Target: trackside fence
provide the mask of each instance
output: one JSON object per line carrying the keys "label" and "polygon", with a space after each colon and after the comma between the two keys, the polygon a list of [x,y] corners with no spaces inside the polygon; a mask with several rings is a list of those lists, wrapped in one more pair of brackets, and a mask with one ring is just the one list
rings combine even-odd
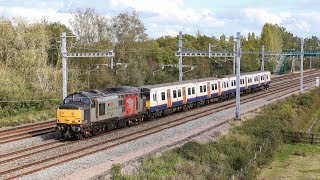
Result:
{"label": "trackside fence", "polygon": [[301,132],[282,132],[285,144],[286,143],[305,143],[316,144],[320,144],[320,134],[307,133]]}

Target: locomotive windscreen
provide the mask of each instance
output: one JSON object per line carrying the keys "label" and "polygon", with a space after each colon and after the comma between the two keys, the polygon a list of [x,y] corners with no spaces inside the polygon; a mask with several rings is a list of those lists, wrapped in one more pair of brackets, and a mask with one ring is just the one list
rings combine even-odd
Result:
{"label": "locomotive windscreen", "polygon": [[65,98],[64,103],[65,104],[71,102],[82,102],[86,104],[90,105],[90,99],[85,96],[81,94],[72,94]]}

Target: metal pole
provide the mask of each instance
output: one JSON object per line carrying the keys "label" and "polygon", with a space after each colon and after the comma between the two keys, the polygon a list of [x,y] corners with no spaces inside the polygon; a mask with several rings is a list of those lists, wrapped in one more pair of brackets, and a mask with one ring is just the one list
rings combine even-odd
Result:
{"label": "metal pole", "polygon": [[209,58],[211,58],[211,43],[209,43]]}
{"label": "metal pole", "polygon": [[66,32],[62,32],[61,40],[62,44],[61,50],[62,56],[62,82],[63,80],[62,84],[63,88],[62,86],[63,94],[63,99],[65,99],[67,95],[67,64],[66,60],[67,62],[67,58],[66,41]]}
{"label": "metal pole", "polygon": [[292,72],[295,72],[295,56],[292,56]]}
{"label": "metal pole", "polygon": [[262,45],[262,51],[261,49],[262,58],[261,67],[261,71],[264,71],[264,63],[265,59],[264,55],[265,57],[264,45]]}
{"label": "metal pole", "polygon": [[114,63],[114,59],[115,58],[111,57],[111,61],[110,65],[111,69],[113,69]]}
{"label": "metal pole", "polygon": [[236,74],[236,69],[235,65],[236,61],[236,42],[234,42],[233,53],[233,74]]}
{"label": "metal pole", "polygon": [[180,55],[179,58],[179,82],[182,82],[183,75],[182,68],[182,31],[179,31],[179,41],[178,43]]}
{"label": "metal pole", "polygon": [[237,59],[236,64],[236,113],[235,118],[236,120],[240,120],[240,61],[241,51],[240,36],[240,32],[237,32],[237,52],[236,61]]}
{"label": "metal pole", "polygon": [[[309,56],[310,60],[310,71],[312,68],[312,56]],[[312,50],[312,46],[310,46],[310,52]]]}
{"label": "metal pole", "polygon": [[301,55],[300,53],[301,58],[300,73],[300,93],[304,92],[303,91],[303,61],[304,55],[303,57],[304,53],[304,49],[303,48],[304,44],[304,40],[305,39],[301,38]]}

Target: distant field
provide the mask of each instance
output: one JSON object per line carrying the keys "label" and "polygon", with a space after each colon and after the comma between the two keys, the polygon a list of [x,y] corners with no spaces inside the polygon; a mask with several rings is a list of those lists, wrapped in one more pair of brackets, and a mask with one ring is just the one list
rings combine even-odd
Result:
{"label": "distant field", "polygon": [[268,166],[263,169],[259,179],[320,179],[320,145],[302,144],[285,144],[279,153],[277,153],[275,157],[273,162]]}

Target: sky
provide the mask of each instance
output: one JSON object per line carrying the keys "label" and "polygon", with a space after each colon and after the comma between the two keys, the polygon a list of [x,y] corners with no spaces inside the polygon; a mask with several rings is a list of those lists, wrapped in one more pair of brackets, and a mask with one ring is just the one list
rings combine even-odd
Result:
{"label": "sky", "polygon": [[52,22],[60,22],[68,25],[71,17],[71,12],[78,8],[93,8],[102,14],[109,18],[125,11],[136,11],[146,27],[149,37],[156,38],[167,35],[172,36],[178,35],[180,31],[189,34],[194,34],[199,31],[201,34],[218,37],[223,34],[228,37],[239,32],[243,35],[247,36],[248,32],[252,32],[260,36],[262,27],[266,23],[270,23],[277,24],[285,28],[290,32],[300,37],[308,37],[315,36],[320,37],[320,0],[222,0],[0,0],[0,15],[7,18],[20,17],[32,22],[45,18]]}

